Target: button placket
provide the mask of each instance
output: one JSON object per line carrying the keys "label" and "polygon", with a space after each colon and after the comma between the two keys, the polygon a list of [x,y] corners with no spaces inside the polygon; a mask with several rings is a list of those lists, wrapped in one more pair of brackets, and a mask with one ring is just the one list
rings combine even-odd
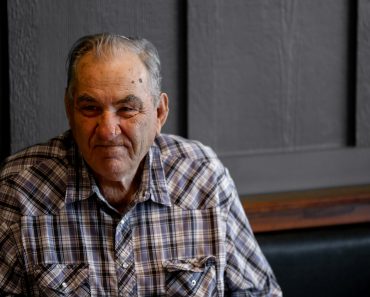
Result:
{"label": "button placket", "polygon": [[129,217],[127,213],[121,220],[117,226],[115,235],[116,237],[115,249],[116,259],[116,268],[118,280],[119,288],[118,288],[120,296],[136,296],[136,281],[132,243],[132,235]]}

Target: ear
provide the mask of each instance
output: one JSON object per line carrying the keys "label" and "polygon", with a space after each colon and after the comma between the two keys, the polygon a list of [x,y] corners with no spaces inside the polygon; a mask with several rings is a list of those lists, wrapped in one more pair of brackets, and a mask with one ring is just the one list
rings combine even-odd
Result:
{"label": "ear", "polygon": [[69,123],[70,128],[72,123],[72,121],[71,123],[73,116],[73,102],[68,93],[68,91],[67,89],[65,90],[64,101],[66,115]]}
{"label": "ear", "polygon": [[161,93],[160,95],[159,102],[157,108],[157,125],[156,134],[159,135],[161,131],[161,129],[165,123],[168,115],[169,110],[168,101],[168,95],[165,93]]}

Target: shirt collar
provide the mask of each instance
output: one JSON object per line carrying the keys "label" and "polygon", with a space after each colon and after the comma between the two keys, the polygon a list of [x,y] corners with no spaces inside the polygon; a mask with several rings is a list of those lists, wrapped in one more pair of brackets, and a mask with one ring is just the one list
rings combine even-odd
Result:
{"label": "shirt collar", "polygon": [[[168,194],[167,185],[164,170],[161,159],[161,153],[159,148],[155,142],[150,148],[148,153],[145,158],[141,181],[141,184],[137,193],[137,203],[143,202],[149,199],[156,203],[168,206],[172,205],[170,198]],[[68,177],[65,200],[66,204],[71,203],[89,198],[91,195],[100,193],[94,178],[78,149],[74,141],[67,153],[69,162],[68,167]]]}
{"label": "shirt collar", "polygon": [[89,171],[77,147],[76,143],[73,142],[67,153],[68,163],[68,174],[65,201],[66,204],[71,203],[89,198],[93,193],[93,188],[96,184],[92,175]]}
{"label": "shirt collar", "polygon": [[137,193],[137,202],[142,202],[150,199],[151,200],[156,203],[168,206],[172,206],[170,198],[168,194],[167,185],[164,171],[161,159],[161,153],[159,147],[154,143],[149,150],[149,151],[145,158],[143,170],[140,187]]}

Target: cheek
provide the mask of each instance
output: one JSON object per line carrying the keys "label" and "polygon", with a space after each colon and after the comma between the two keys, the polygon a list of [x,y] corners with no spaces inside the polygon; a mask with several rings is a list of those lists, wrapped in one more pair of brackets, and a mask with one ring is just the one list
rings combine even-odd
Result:
{"label": "cheek", "polygon": [[150,146],[151,145],[154,139],[156,132],[156,128],[155,124],[152,119],[153,118],[144,117],[142,118],[137,118],[125,123],[122,125],[124,134],[125,134],[134,142],[138,145],[138,144],[146,146],[148,145],[148,142]]}
{"label": "cheek", "polygon": [[93,133],[94,129],[94,123],[91,121],[77,117],[76,117],[71,127],[77,141],[80,147],[83,147],[88,145],[89,138],[90,138]]}
{"label": "cheek", "polygon": [[141,129],[145,131],[146,131],[146,135],[149,137],[153,136],[153,132],[155,135],[156,127],[156,123],[155,119],[153,115],[149,116],[151,117],[146,118],[146,119],[142,124]]}

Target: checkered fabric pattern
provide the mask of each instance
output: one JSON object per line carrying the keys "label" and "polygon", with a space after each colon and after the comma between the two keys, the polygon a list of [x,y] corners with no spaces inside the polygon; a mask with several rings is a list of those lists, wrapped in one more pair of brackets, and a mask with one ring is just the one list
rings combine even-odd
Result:
{"label": "checkered fabric pattern", "polygon": [[228,172],[210,149],[196,142],[169,135],[159,135],[145,158],[140,188],[130,209],[123,215],[110,206],[101,194],[91,173],[82,159],[69,131],[45,144],[33,146],[8,158],[2,167],[0,177],[0,296],[233,296],[281,296],[281,292],[272,271],[257,244],[241,205],[233,183]]}

